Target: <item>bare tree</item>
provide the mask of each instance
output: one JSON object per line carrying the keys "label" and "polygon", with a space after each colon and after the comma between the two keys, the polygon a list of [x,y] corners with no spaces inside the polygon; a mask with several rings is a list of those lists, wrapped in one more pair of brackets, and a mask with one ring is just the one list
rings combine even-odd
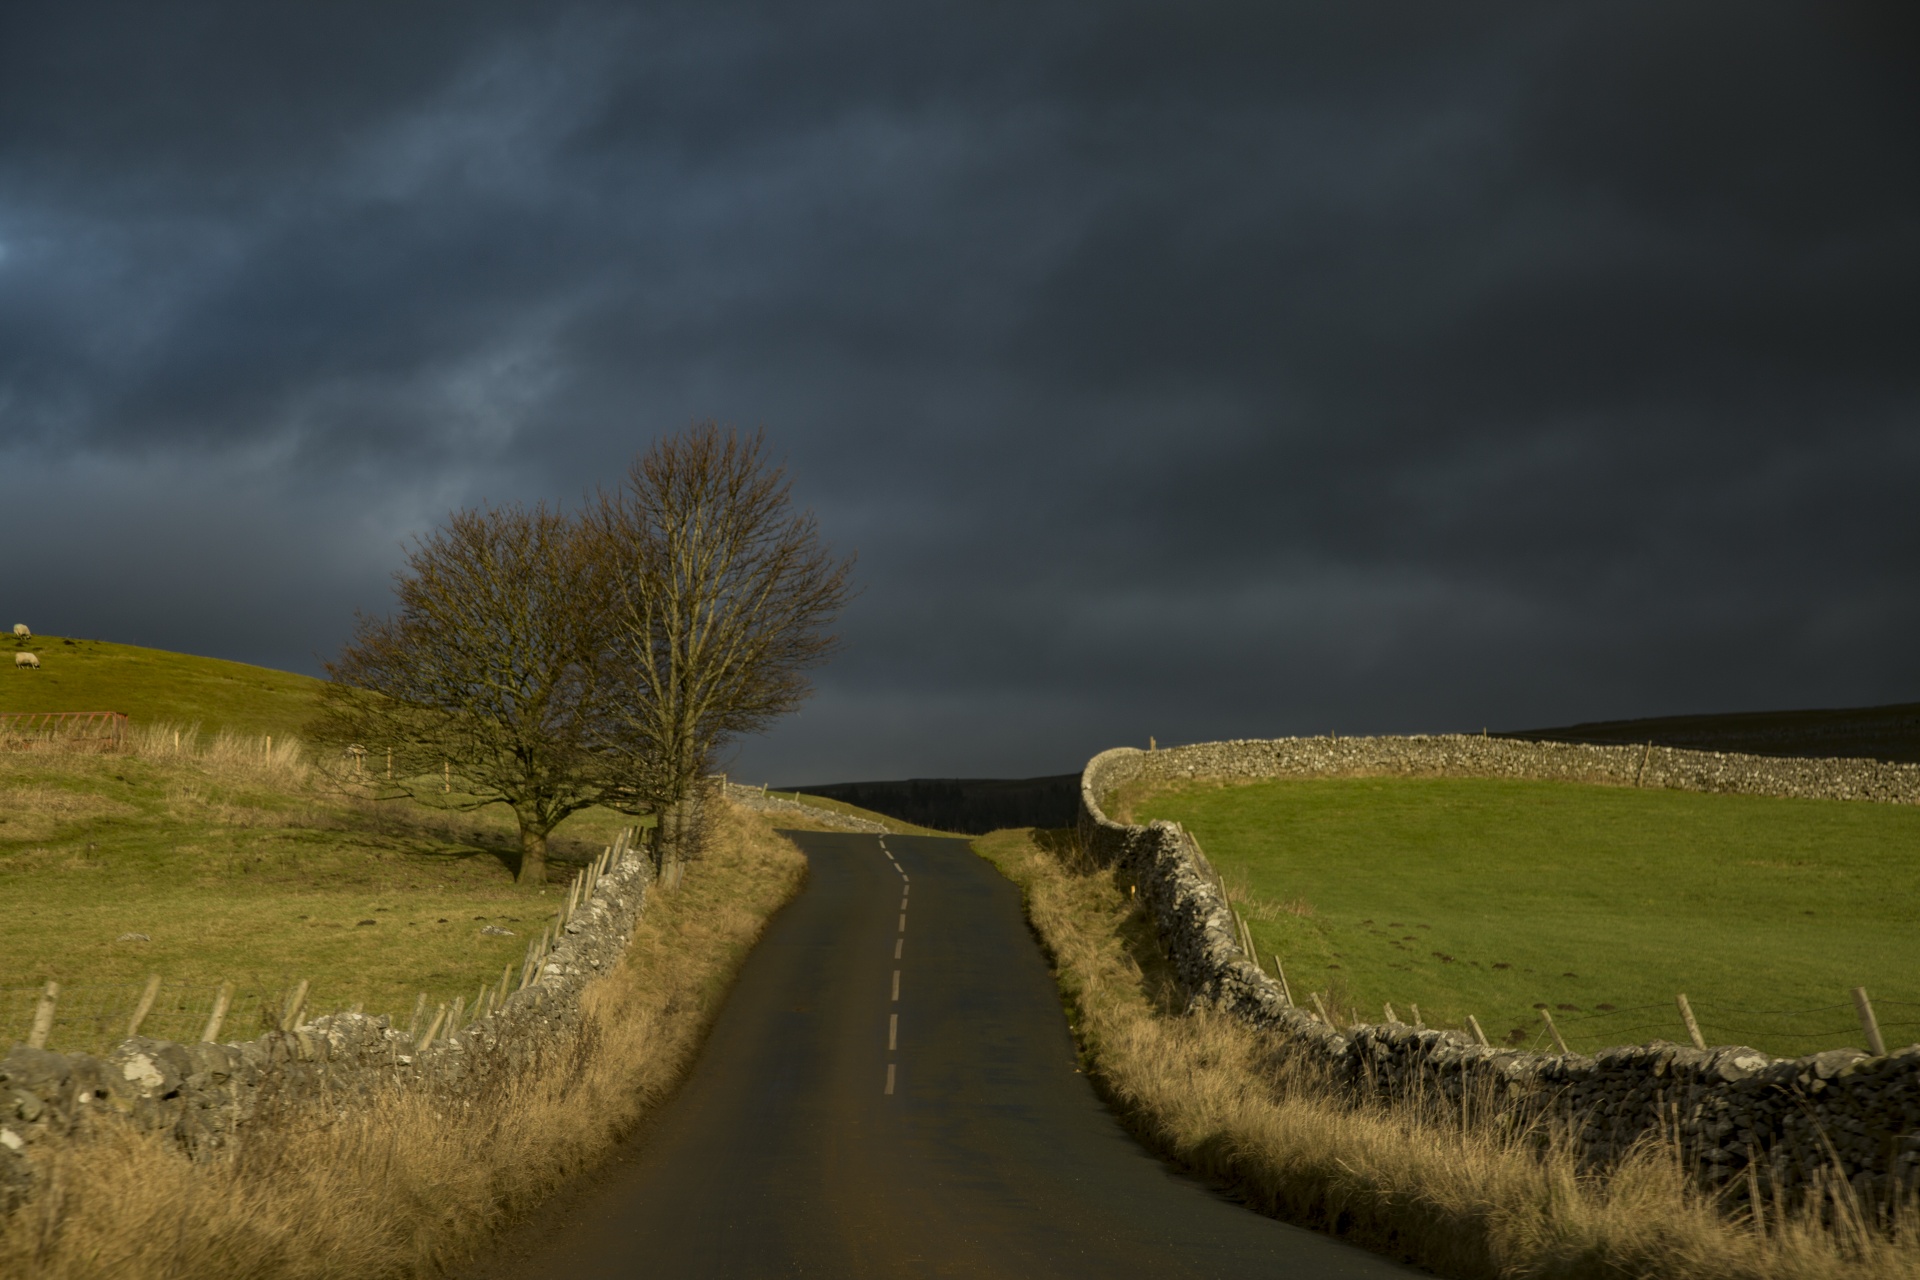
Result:
{"label": "bare tree", "polygon": [[504,802],[518,819],[521,855],[517,878],[523,884],[545,883],[548,835],[565,817],[596,802],[601,794],[588,725],[596,693],[592,659],[601,649],[605,596],[598,586],[591,541],[580,524],[545,507],[457,511],[442,528],[417,541],[395,578],[399,609],[392,618],[358,617],[353,638],[329,671],[318,732],[326,739],[363,745],[376,762],[391,750],[391,782],[374,774],[385,794],[463,810]]}
{"label": "bare tree", "polygon": [[659,442],[635,460],[618,490],[598,494],[589,514],[608,587],[609,612],[602,698],[595,717],[611,792],[627,807],[660,814],[659,838],[667,852],[677,854],[688,798],[721,743],[760,730],[800,705],[811,692],[806,672],[823,661],[838,643],[827,629],[850,597],[851,558],[837,560],[823,544],[812,513],[792,511],[785,471],[770,460],[763,433],[745,437],[707,421]]}

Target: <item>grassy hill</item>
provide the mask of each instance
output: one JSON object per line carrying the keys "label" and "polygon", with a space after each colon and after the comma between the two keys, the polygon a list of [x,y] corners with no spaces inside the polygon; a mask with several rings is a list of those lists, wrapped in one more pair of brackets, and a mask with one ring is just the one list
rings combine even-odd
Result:
{"label": "grassy hill", "polygon": [[1379,1021],[1389,1001],[1405,1020],[1416,1003],[1429,1024],[1460,1027],[1472,1012],[1494,1040],[1542,1046],[1547,1038],[1535,1006],[1546,1004],[1577,1051],[1657,1038],[1686,1041],[1673,997],[1687,993],[1710,1044],[1746,1044],[1785,1056],[1864,1043],[1847,994],[1857,984],[1869,989],[1890,1046],[1920,1041],[1920,935],[1912,927],[1912,904],[1920,898],[1920,808],[1509,780],[1357,778],[1181,785],[1135,802],[1132,819],[1178,819],[1196,835],[1246,917],[1265,961],[1282,956],[1298,1002],[1317,990],[1364,1021]]}
{"label": "grassy hill", "polygon": [[[465,994],[518,960],[553,912],[557,895],[516,887],[517,827],[501,805],[471,811],[406,802],[371,803],[318,767],[297,741],[321,683],[313,678],[231,662],[108,642],[43,636],[21,641],[3,640],[42,657],[39,671],[16,671],[0,645],[0,711],[114,710],[130,714],[134,729],[124,750],[105,753],[68,749],[0,750],[0,1046],[24,1035],[41,985],[55,979],[63,988],[52,1048],[98,1048],[118,1037],[148,975],[163,978],[162,998],[144,1028],[152,1035],[195,1037],[222,981],[239,987],[226,1038],[256,1035],[261,1010],[299,978],[313,982],[311,1007],[318,1011],[351,1006],[406,1016],[420,991],[436,1002]],[[597,809],[570,818],[553,834],[554,888],[633,819]],[[202,727],[175,741],[165,724]]]}
{"label": "grassy hill", "polygon": [[[102,641],[38,635],[27,641],[6,634],[0,644],[0,712],[51,711],[119,711],[138,723],[170,722],[187,725],[198,722],[209,737],[223,729],[237,734],[295,736],[313,714],[319,679],[230,661]],[[38,654],[42,665],[38,671],[13,668],[12,654],[24,650]]]}

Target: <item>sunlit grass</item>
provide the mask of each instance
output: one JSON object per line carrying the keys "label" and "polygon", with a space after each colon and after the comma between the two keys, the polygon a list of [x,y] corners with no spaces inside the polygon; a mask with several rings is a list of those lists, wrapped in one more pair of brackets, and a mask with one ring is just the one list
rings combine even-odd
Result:
{"label": "sunlit grass", "polygon": [[1360,1018],[1379,1021],[1389,1001],[1404,1020],[1416,1004],[1429,1024],[1459,1026],[1472,1012],[1497,1041],[1545,1044],[1536,1004],[1546,1003],[1576,1050],[1656,1038],[1687,1039],[1673,996],[1687,993],[1710,1043],[1742,1043],[1787,1056],[1863,1042],[1848,991],[1863,984],[1874,998],[1890,1045],[1920,1041],[1920,935],[1910,924],[1920,898],[1920,808],[1509,780],[1359,778],[1188,785],[1151,795],[1131,807],[1135,820],[1174,818],[1192,830],[1238,900],[1264,958],[1280,954],[1298,999],[1317,989]]}
{"label": "sunlit grass", "polygon": [[[229,661],[103,641],[37,635],[26,641],[0,632],[0,713],[23,711],[116,711],[130,716],[136,725],[165,721],[185,725],[198,724],[209,738],[222,730],[244,735],[296,736],[313,715],[320,682],[312,677]],[[42,660],[38,671],[14,670],[12,653],[32,651]]]}
{"label": "sunlit grass", "polygon": [[188,731],[178,753],[164,728],[136,736],[133,750],[108,754],[51,750],[0,752],[0,973],[0,1040],[24,1035],[38,987],[51,978],[66,987],[52,1047],[97,1048],[117,1037],[147,976],[158,973],[168,986],[169,1002],[144,1029],[175,1037],[196,1031],[220,983],[241,988],[229,1034],[251,1035],[261,1007],[297,980],[309,980],[314,1011],[361,1006],[369,1013],[407,1014],[422,991],[434,1002],[468,994],[519,960],[551,916],[571,867],[597,853],[630,818],[599,809],[574,816],[554,833],[553,893],[516,887],[517,828],[502,805],[464,813],[403,801],[373,803],[355,797],[303,762],[298,742],[282,737],[269,757],[262,739],[217,738],[203,745]]}

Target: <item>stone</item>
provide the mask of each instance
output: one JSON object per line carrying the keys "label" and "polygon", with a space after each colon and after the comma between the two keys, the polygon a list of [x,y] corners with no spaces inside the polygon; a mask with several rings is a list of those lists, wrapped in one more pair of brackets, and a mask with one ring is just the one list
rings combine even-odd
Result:
{"label": "stone", "polygon": [[1854,1064],[1869,1056],[1863,1051],[1855,1049],[1837,1049],[1811,1055],[1810,1062],[1817,1079],[1824,1081],[1849,1073]]}
{"label": "stone", "polygon": [[71,1067],[63,1055],[44,1049],[30,1048],[22,1043],[14,1046],[0,1062],[0,1082],[16,1084],[45,1095],[65,1085],[71,1077]]}

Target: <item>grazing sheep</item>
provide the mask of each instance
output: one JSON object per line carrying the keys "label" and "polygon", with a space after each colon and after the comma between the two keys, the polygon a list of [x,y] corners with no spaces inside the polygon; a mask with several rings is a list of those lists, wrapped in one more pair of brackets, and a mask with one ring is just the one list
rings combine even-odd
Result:
{"label": "grazing sheep", "polygon": [[25,623],[16,623],[13,627],[13,634],[19,638],[31,638],[31,633],[30,629]]}
{"label": "grazing sheep", "polygon": [[40,662],[36,654],[29,652],[17,652],[14,661],[16,668],[27,668],[36,669],[40,668]]}

